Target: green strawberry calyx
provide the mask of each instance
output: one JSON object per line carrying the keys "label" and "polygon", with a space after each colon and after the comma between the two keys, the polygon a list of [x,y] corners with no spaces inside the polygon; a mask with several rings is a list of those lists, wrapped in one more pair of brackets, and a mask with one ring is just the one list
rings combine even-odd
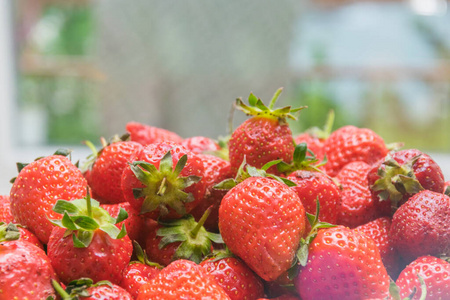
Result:
{"label": "green strawberry calyx", "polygon": [[88,189],[87,196],[83,199],[78,199],[70,201],[64,200],[58,200],[53,207],[53,211],[63,215],[62,219],[49,219],[52,224],[62,228],[66,228],[65,237],[71,235],[75,247],[80,248],[85,248],[89,246],[91,242],[96,230],[100,230],[106,233],[113,239],[122,239],[126,234],[125,224],[122,224],[121,230],[115,225],[123,221],[128,217],[128,213],[122,208],[120,210],[117,218],[113,218],[107,211],[100,207],[99,202],[91,198]]}
{"label": "green strawberry calyx", "polygon": [[163,237],[162,238],[158,246],[160,250],[168,245],[175,242],[182,242],[175,251],[173,259],[185,259],[193,261],[199,264],[202,260],[205,257],[211,253],[212,242],[220,244],[224,243],[220,234],[208,232],[203,225],[211,212],[212,206],[205,211],[205,212],[199,221],[197,223],[193,216],[189,214],[184,216],[180,219],[164,221],[159,221],[159,224],[163,226],[157,230],[157,236]]}
{"label": "green strawberry calyx", "polygon": [[[81,278],[76,280],[72,281],[67,285],[65,291],[61,286],[56,280],[52,279],[52,285],[59,296],[61,296],[62,300],[77,300],[81,297],[89,297],[93,296],[86,290],[91,287],[95,287],[103,285],[107,285],[112,288],[114,287],[111,282],[105,280],[103,281],[99,281],[94,284],[93,280],[89,278]],[[56,300],[52,295],[46,299],[49,300]]]}
{"label": "green strawberry calyx", "polygon": [[238,170],[235,178],[229,178],[222,181],[213,186],[214,189],[223,190],[229,190],[245,180],[246,179],[252,177],[268,177],[278,181],[285,184],[290,187],[297,185],[290,180],[286,178],[274,175],[266,172],[269,168],[280,163],[282,159],[273,161],[267,163],[259,169],[256,168],[247,164],[245,156]]}
{"label": "green strawberry calyx", "polygon": [[298,108],[291,108],[291,106],[287,106],[280,108],[274,109],[274,106],[277,100],[283,89],[279,88],[275,93],[268,107],[257,97],[252,93],[249,95],[248,99],[249,105],[244,104],[241,98],[237,98],[235,104],[235,108],[242,111],[248,115],[265,118],[277,120],[282,125],[287,124],[287,118],[294,120],[298,119],[293,115],[293,114],[307,107],[303,106]]}
{"label": "green strawberry calyx", "polygon": [[12,223],[7,224],[4,222],[0,222],[0,243],[8,241],[18,240],[20,237],[20,232],[16,225]]}
{"label": "green strawberry calyx", "polygon": [[141,209],[141,214],[147,213],[159,209],[162,217],[169,213],[168,207],[172,208],[180,215],[185,215],[186,211],[185,204],[195,200],[193,195],[184,191],[187,187],[200,181],[201,177],[192,175],[184,177],[179,176],[187,162],[187,155],[183,155],[178,161],[174,169],[171,152],[170,149],[160,161],[159,170],[152,164],[144,161],[136,161],[128,164],[136,177],[146,187],[133,189],[133,194],[135,198],[145,197]]}
{"label": "green strawberry calyx", "polygon": [[413,166],[421,156],[420,154],[413,157],[401,165],[389,155],[387,156],[385,160],[377,171],[379,178],[370,188],[374,191],[379,192],[378,196],[381,201],[385,201],[390,200],[394,210],[398,207],[398,203],[405,194],[415,194],[424,189],[414,174]]}

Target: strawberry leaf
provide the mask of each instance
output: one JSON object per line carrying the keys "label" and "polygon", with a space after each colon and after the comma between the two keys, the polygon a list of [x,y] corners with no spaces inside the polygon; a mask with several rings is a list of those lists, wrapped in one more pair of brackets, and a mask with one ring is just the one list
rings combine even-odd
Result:
{"label": "strawberry leaf", "polygon": [[65,200],[58,200],[55,204],[53,208],[53,211],[60,214],[64,214],[64,212],[66,212],[70,214],[75,214],[79,212],[79,208],[76,205],[69,201]]}

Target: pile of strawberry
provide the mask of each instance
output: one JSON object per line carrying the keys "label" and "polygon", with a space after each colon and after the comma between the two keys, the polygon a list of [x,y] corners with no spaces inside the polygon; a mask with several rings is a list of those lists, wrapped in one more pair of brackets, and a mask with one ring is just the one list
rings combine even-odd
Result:
{"label": "pile of strawberry", "polygon": [[0,299],[331,299],[450,299],[450,198],[445,192],[450,182],[445,183],[441,169],[430,156],[415,149],[393,150],[373,131],[350,126],[340,128],[331,133],[331,122],[322,130],[312,130],[294,137],[286,120],[303,108],[273,108],[281,90],[276,92],[268,107],[251,93],[246,104],[238,98],[234,106],[251,117],[237,127],[224,144],[205,137],[180,138],[176,133],[135,122],[126,124],[126,135],[102,142],[102,149],[98,150],[90,143],[85,143],[94,150],[81,167],[71,161],[69,152],[61,150],[27,164],[18,164],[19,172],[12,185],[10,195],[0,196]]}

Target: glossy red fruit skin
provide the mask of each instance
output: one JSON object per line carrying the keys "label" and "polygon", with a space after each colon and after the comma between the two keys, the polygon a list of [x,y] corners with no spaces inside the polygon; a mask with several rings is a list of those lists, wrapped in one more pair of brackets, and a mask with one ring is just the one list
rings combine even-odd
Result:
{"label": "glossy red fruit skin", "polygon": [[145,221],[144,217],[134,208],[133,208],[129,202],[124,202],[116,204],[105,204],[99,205],[104,209],[114,218],[118,217],[121,208],[128,212],[128,218],[121,222],[115,225],[120,229],[122,228],[122,224],[124,224],[127,232],[128,237],[132,240],[136,241],[140,244],[144,242],[145,238],[145,232],[143,229]]}
{"label": "glossy red fruit skin", "polygon": [[52,279],[58,280],[48,257],[42,249],[26,241],[20,240],[8,241],[0,243],[0,299],[45,299],[49,296],[56,296],[51,283]]}
{"label": "glossy red fruit skin", "polygon": [[301,143],[306,143],[307,145],[308,150],[311,150],[319,161],[320,163],[324,158],[325,156],[324,141],[325,140],[314,137],[311,135],[307,133],[303,133],[296,136],[295,136],[294,140],[297,145]]}
{"label": "glossy red fruit skin", "polygon": [[8,195],[0,195],[0,222],[9,223],[13,222],[14,223],[15,223],[14,218],[11,212],[10,205],[10,196]]}
{"label": "glossy red fruit skin", "polygon": [[328,161],[324,166],[327,174],[333,177],[347,164],[353,161],[363,161],[371,165],[387,155],[388,150],[382,138],[370,129],[364,128],[359,128],[349,125],[340,128],[333,132],[325,141],[324,148]]}
{"label": "glossy red fruit skin", "polygon": [[[348,164],[341,169],[337,175],[336,178],[342,186],[341,199],[338,209],[337,224],[346,226],[352,228],[366,223],[376,219],[385,215],[378,208],[380,204],[372,199],[367,180],[367,174],[372,167],[363,161],[356,161]],[[386,202],[386,210],[390,211],[390,204]]]}
{"label": "glossy red fruit skin", "polygon": [[299,274],[294,281],[297,290],[303,300],[314,299],[382,299],[388,296],[389,282],[389,277],[382,263],[378,249],[374,241],[362,234],[342,226],[319,230],[318,234],[309,247],[309,253],[307,265],[301,269]]}
{"label": "glossy red fruit skin", "polygon": [[224,290],[218,285],[213,276],[209,274],[200,266],[191,261],[183,260],[178,260],[173,262],[165,268],[154,278],[148,283],[144,285],[140,288],[137,300],[144,300],[149,299],[160,300],[176,300],[181,299],[185,300],[196,299],[201,299],[222,300],[230,299]]}
{"label": "glossy red fruit skin", "polygon": [[92,296],[88,297],[80,297],[80,299],[87,300],[132,300],[134,299],[131,294],[121,287],[113,283],[112,286],[106,285],[102,285],[86,288],[87,292]]}
{"label": "glossy red fruit skin", "polygon": [[88,183],[91,188],[96,200],[103,204],[111,204],[120,203],[125,201],[121,187],[121,178],[123,170],[128,167],[128,163],[135,152],[143,147],[142,145],[136,142],[128,141],[122,141],[120,142],[113,143],[103,148],[101,152],[93,165],[88,178]]}
{"label": "glossy red fruit skin", "polygon": [[402,265],[400,257],[391,242],[389,238],[389,232],[391,224],[391,219],[387,217],[382,217],[359,226],[353,229],[364,234],[368,237],[372,238],[375,242],[379,250],[381,257],[383,263],[387,271],[391,278],[397,278],[401,270],[400,269]]}
{"label": "glossy red fruit skin", "polygon": [[[436,192],[442,193],[444,189],[445,185],[444,177],[441,169],[437,163],[428,155],[416,149],[406,149],[391,154],[392,159],[398,162],[401,166],[414,157],[420,155],[420,157],[412,167],[414,175],[424,189]],[[372,196],[375,201],[383,202],[379,200],[379,195],[381,191],[375,191],[372,187],[379,178],[380,178],[377,173],[379,168],[386,169],[382,162],[385,160],[381,160],[374,164],[367,177]],[[404,194],[398,205],[399,207],[408,200],[413,194]],[[390,202],[389,198],[386,202]]]}
{"label": "glossy red fruit skin", "polygon": [[428,255],[439,256],[450,251],[450,197],[443,194],[425,190],[418,193],[413,196],[395,212],[389,234],[392,243],[402,257],[405,259],[406,263],[410,262],[421,256]]}
{"label": "glossy red fruit skin", "polygon": [[201,136],[193,136],[195,137],[191,137],[184,139],[180,144],[190,151],[197,154],[201,154],[220,150],[220,147],[218,143],[212,139],[207,137]]}
{"label": "glossy red fruit skin", "polygon": [[11,189],[10,195],[11,207],[11,212],[17,222],[24,226],[36,235],[43,244],[47,244],[53,226],[48,219],[61,219],[63,216],[52,211],[52,207],[59,199],[68,200],[80,199],[86,196],[87,187],[87,183],[80,170],[66,157],[59,155],[52,155],[32,162],[22,169],[18,175]]}
{"label": "glossy red fruit skin", "polygon": [[42,249],[44,249],[43,245],[42,244],[36,236],[28,230],[27,229],[20,226],[17,226],[20,232],[20,240],[26,241]]}
{"label": "glossy red fruit skin", "polygon": [[401,273],[396,281],[396,283],[400,290],[400,295],[403,300],[413,292],[415,286],[417,292],[412,299],[416,300],[420,299],[422,292],[420,283],[417,274],[421,276],[426,285],[427,297],[426,295],[426,300],[450,299],[450,263],[439,258],[431,256],[421,256],[408,265]]}
{"label": "glossy red fruit skin", "polygon": [[[320,205],[319,220],[323,222],[327,222],[331,224],[336,224],[337,218],[337,206],[341,198],[341,194],[338,186],[330,179],[325,175],[319,172],[311,171],[299,170],[286,177],[297,185],[290,188],[297,194],[303,205],[307,213],[315,215],[317,206],[316,201],[318,198]],[[310,228],[309,223],[308,223],[306,228]]]}
{"label": "glossy red fruit skin", "polygon": [[227,191],[214,189],[213,186],[226,179],[232,177],[230,165],[229,161],[223,159],[212,155],[204,154],[200,154],[198,155],[204,164],[204,173],[202,177],[202,182],[206,187],[205,197],[200,202],[190,213],[194,216],[195,220],[199,221],[202,216],[207,209],[212,206],[211,212],[203,226],[208,230],[213,231],[218,231],[218,212],[222,198],[223,198]]}
{"label": "glossy red fruit skin", "polygon": [[130,293],[132,299],[136,299],[139,293],[139,290],[141,286],[147,283],[157,275],[161,271],[157,267],[151,266],[137,262],[131,263],[123,270],[123,277],[121,283],[120,281],[120,286]]}
{"label": "glossy red fruit skin", "polygon": [[[136,152],[131,161],[144,161],[152,164],[158,169],[161,160],[168,151],[171,151],[174,169],[176,164],[181,157],[186,154],[188,157],[187,163],[179,175],[184,176],[188,176],[193,175],[201,177],[204,172],[204,168],[202,160],[194,153],[191,152],[182,146],[171,142],[162,142],[148,145],[141,150]],[[126,168],[123,172],[121,180],[121,184],[125,199],[137,210],[140,211],[145,198],[141,197],[136,199],[133,194],[133,188],[143,188],[144,186],[134,175],[130,168]],[[186,213],[188,213],[200,202],[204,195],[206,187],[201,181],[186,188],[184,191],[193,195],[195,200],[192,202],[185,203]],[[169,213],[164,218],[170,219],[182,217],[171,208],[169,208]],[[159,216],[159,209],[145,214],[145,218],[151,218],[156,220]]]}
{"label": "glossy red fruit skin", "polygon": [[126,129],[130,134],[130,140],[141,144],[145,146],[145,145],[167,141],[169,141],[177,143],[181,143],[183,139],[175,133],[171,131],[161,128],[147,125],[137,122],[130,122],[126,124]]}
{"label": "glossy red fruit skin", "polygon": [[228,192],[223,199],[219,211],[219,228],[224,242],[232,252],[239,257],[258,275],[265,280],[270,281],[274,280],[291,267],[296,252],[302,235],[304,235],[306,214],[303,206],[296,193],[285,184],[267,177],[250,177],[237,185]]}
{"label": "glossy red fruit skin", "polygon": [[240,259],[232,257],[217,260],[211,259],[205,260],[200,264],[207,272],[213,276],[218,284],[223,288],[230,298],[232,300],[255,299],[264,296],[264,287],[260,278],[243,262]]}
{"label": "glossy red fruit skin", "polygon": [[[280,159],[288,163],[291,162],[295,148],[291,130],[288,125],[280,125],[278,121],[262,117],[253,117],[243,122],[233,133],[228,143],[229,151],[229,156],[233,177],[235,175],[245,157],[247,163],[252,167],[260,168],[268,162]],[[279,174],[274,165],[267,171],[270,173]]]}
{"label": "glossy red fruit skin", "polygon": [[92,241],[88,247],[84,248],[76,248],[73,243],[72,239],[72,235],[64,236],[66,229],[55,226],[51,234],[47,250],[47,254],[51,261],[53,267],[62,282],[66,284],[73,280],[85,277],[90,278],[95,282],[106,280],[116,284],[120,283],[123,275],[122,272],[125,267],[130,261],[133,250],[132,244],[127,235],[120,239],[112,239],[104,232],[100,230],[95,231]]}

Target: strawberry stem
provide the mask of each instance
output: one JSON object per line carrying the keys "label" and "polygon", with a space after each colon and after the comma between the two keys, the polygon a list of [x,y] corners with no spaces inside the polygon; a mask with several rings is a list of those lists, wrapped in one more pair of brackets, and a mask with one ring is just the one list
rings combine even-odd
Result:
{"label": "strawberry stem", "polygon": [[164,177],[163,180],[162,180],[158,190],[157,195],[162,196],[164,195],[167,188],[166,185],[166,177]]}
{"label": "strawberry stem", "polygon": [[197,238],[196,237],[199,231],[204,224],[207,219],[211,213],[212,207],[211,205],[204,213],[200,219],[197,223],[197,224],[194,228],[190,233],[193,238]]}
{"label": "strawberry stem", "polygon": [[274,106],[280,94],[282,93],[283,89],[282,87],[278,89],[273,96],[268,107],[269,109],[273,109]]}
{"label": "strawberry stem", "polygon": [[90,194],[89,187],[87,187],[86,201],[88,217],[92,218],[93,217],[92,210],[92,206]]}
{"label": "strawberry stem", "polygon": [[56,280],[52,279],[52,285],[57,293],[60,295],[63,300],[66,299],[71,299],[70,295],[66,292]]}

